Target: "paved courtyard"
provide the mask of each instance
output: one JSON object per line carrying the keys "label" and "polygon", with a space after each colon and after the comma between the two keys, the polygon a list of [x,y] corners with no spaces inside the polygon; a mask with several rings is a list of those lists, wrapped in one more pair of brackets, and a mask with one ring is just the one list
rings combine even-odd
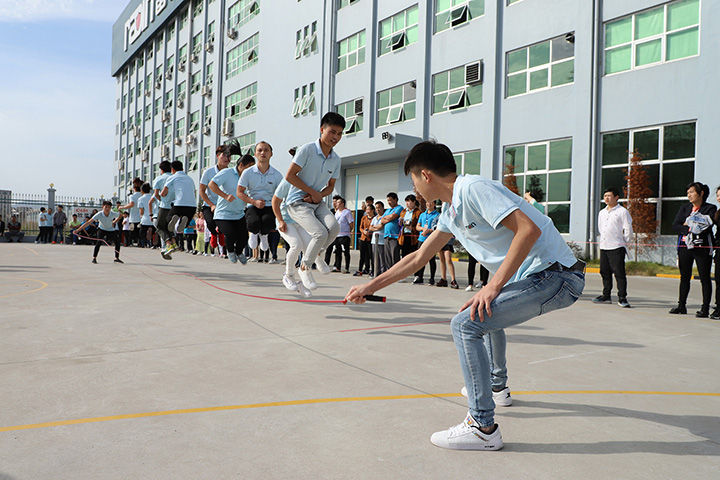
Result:
{"label": "paved courtyard", "polygon": [[[284,266],[251,264],[243,267],[219,259],[176,253],[173,261],[164,261],[155,250],[122,249],[123,265],[113,264],[111,250],[103,246],[96,265],[91,264],[91,247],[0,243],[0,480],[53,479],[471,479],[716,479],[720,468],[720,322],[666,314],[676,301],[678,279],[630,277],[630,309],[590,303],[600,292],[600,276],[589,272],[584,296],[573,306],[507,330],[509,375],[515,404],[496,411],[506,447],[499,452],[462,452],[439,449],[429,442],[430,434],[461,422],[468,407],[459,393],[463,383],[448,321],[471,292],[399,283],[379,293],[388,297],[386,304],[296,303],[240,295],[299,300],[279,282]],[[348,275],[316,276],[319,284],[314,300],[338,301],[358,279]],[[699,309],[700,284],[694,281],[688,309]],[[457,264],[459,284],[465,287],[466,263]]]}

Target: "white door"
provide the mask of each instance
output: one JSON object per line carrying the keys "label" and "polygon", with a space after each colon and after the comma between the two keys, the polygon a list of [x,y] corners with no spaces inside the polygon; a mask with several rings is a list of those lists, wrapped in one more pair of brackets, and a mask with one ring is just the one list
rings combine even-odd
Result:
{"label": "white door", "polygon": [[[372,196],[377,201],[381,201],[387,206],[386,196],[390,192],[397,192],[398,188],[398,172],[399,166],[397,162],[347,169],[345,172],[343,195],[346,200],[346,204],[347,208],[354,210],[361,207],[364,200],[367,196]],[[356,206],[356,181],[358,186],[357,207]]]}

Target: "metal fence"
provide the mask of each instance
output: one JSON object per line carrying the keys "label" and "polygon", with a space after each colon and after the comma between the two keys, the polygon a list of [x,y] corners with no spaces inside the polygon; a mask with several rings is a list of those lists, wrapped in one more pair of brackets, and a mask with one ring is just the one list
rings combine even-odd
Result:
{"label": "metal fence", "polygon": [[[6,225],[14,214],[22,226],[22,230],[26,236],[36,236],[39,232],[38,220],[40,213],[40,208],[45,207],[46,211],[52,216],[56,210],[56,206],[62,206],[69,224],[73,214],[77,214],[80,221],[84,221],[85,216],[90,216],[94,210],[100,210],[104,198],[61,196],[55,195],[56,190],[51,188],[44,194],[21,194],[6,190],[0,190],[0,214]],[[113,199],[113,203],[117,200]]]}

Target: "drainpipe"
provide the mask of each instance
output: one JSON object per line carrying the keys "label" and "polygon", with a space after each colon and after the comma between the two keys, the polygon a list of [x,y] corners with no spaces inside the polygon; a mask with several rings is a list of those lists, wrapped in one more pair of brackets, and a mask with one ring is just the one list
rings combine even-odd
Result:
{"label": "drainpipe", "polygon": [[602,22],[603,0],[593,0],[593,7],[592,67],[591,107],[591,122],[589,134],[590,144],[589,193],[589,200],[587,208],[587,218],[589,223],[588,234],[586,241],[586,253],[589,258],[595,258],[597,253],[594,243],[597,235],[596,222],[598,213],[597,204],[597,194],[599,187],[599,173],[601,173],[601,166],[599,162],[599,136],[601,85],[600,81],[601,77],[602,55]]}

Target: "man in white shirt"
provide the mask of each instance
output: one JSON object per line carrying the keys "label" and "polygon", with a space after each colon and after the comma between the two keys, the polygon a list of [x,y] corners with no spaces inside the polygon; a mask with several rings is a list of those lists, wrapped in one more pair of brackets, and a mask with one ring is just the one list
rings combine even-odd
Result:
{"label": "man in white shirt", "polygon": [[593,299],[593,303],[611,303],[612,275],[616,276],[618,291],[618,305],[624,308],[630,308],[627,298],[627,281],[625,267],[625,256],[627,252],[627,246],[631,240],[633,235],[631,214],[624,207],[618,204],[619,192],[617,188],[611,187],[605,190],[603,197],[607,207],[599,212],[598,218],[600,255],[600,271],[603,282],[603,294]]}
{"label": "man in white shirt", "polygon": [[183,162],[176,160],[171,163],[172,175],[167,180],[160,194],[162,198],[170,196],[173,200],[173,205],[168,215],[168,230],[170,234],[170,246],[165,253],[169,255],[179,248],[176,238],[176,229],[181,234],[196,212],[196,206],[197,202],[195,185],[193,180],[184,171]]}

